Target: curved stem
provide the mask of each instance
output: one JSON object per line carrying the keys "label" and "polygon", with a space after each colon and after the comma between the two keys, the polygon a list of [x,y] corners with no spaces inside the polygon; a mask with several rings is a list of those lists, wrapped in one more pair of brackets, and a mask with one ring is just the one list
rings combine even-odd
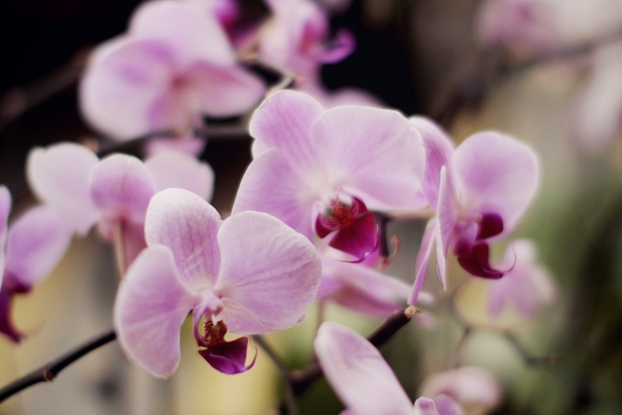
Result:
{"label": "curved stem", "polygon": [[50,362],[36,370],[22,377],[0,389],[0,403],[25,389],[38,383],[53,381],[58,375],[65,368],[82,357],[104,345],[113,341],[116,339],[116,333],[112,330],[108,330],[69,352]]}

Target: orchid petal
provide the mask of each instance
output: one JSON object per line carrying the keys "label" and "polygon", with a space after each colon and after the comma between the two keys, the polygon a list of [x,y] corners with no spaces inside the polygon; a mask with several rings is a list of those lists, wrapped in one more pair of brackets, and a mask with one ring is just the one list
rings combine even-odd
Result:
{"label": "orchid petal", "polygon": [[436,245],[437,263],[439,272],[439,277],[445,290],[446,288],[446,260],[453,229],[456,224],[455,213],[455,196],[452,183],[445,167],[442,167],[440,176],[439,199],[437,207],[437,226]]}
{"label": "orchid petal", "polygon": [[310,135],[325,160],[331,182],[340,184],[345,190],[362,198],[370,209],[403,208],[416,208],[414,201],[419,191],[424,171],[425,155],[419,134],[401,114],[395,111],[355,106],[344,106],[325,111],[312,125]]}
{"label": "orchid petal", "polygon": [[352,33],[352,32],[346,29],[341,29],[336,32],[335,40],[334,38],[330,45],[326,46],[318,42],[318,50],[310,51],[312,56],[319,62],[327,64],[337,63],[348,57],[356,48],[356,39]]}
{"label": "orchid petal", "polygon": [[11,195],[7,187],[3,185],[0,188],[0,288],[2,284],[6,258],[5,255],[5,248],[7,237],[8,219],[12,204]]}
{"label": "orchid petal", "polygon": [[314,299],[320,282],[321,272],[321,263],[316,249],[304,236],[296,232],[279,220],[267,214],[259,212],[242,212],[232,216],[224,222],[218,234],[218,243],[220,247],[222,259],[220,274],[213,292],[222,297],[226,297],[238,303],[254,313],[262,324],[273,329],[283,329],[294,325],[304,313],[308,306]]}
{"label": "orchid petal", "polygon": [[309,180],[307,175],[316,169],[321,161],[314,144],[311,140],[309,135],[312,124],[324,111],[320,104],[306,94],[288,90],[284,90],[276,93],[266,99],[254,113],[249,126],[250,135],[255,139],[252,149],[253,156],[256,160],[262,153],[272,148],[276,148],[290,164],[295,172],[304,180]]}
{"label": "orchid petal", "polygon": [[154,177],[144,163],[135,157],[122,154],[115,154],[105,158],[91,172],[90,192],[93,201],[100,210],[105,220],[109,222],[114,222],[123,219],[137,223],[144,223],[146,211],[151,198],[156,192],[156,185]]}
{"label": "orchid petal", "polygon": [[469,257],[458,256],[458,262],[464,269],[472,275],[488,279],[499,279],[503,277],[505,273],[504,271],[497,270],[492,267],[489,262],[489,245],[485,242],[478,242],[473,247]]}
{"label": "orchid petal", "polygon": [[156,245],[144,250],[130,267],[120,285],[115,305],[115,324],[119,340],[127,354],[146,370],[158,377],[169,377],[177,366],[180,358],[180,335],[181,327],[191,309],[200,302],[200,297],[194,296],[186,290],[178,275],[172,252],[164,246]]}
{"label": "orchid petal", "polygon": [[420,397],[415,401],[414,406],[414,415],[440,415],[436,407],[434,400],[423,397]]}
{"label": "orchid petal", "polygon": [[265,84],[261,81],[259,77],[240,67],[235,66],[219,67],[203,63],[196,63],[187,74],[193,93],[197,96],[203,111],[211,116],[217,117],[230,116],[244,113],[260,102],[267,89]]}
{"label": "orchid petal", "polygon": [[163,151],[145,161],[145,165],[154,177],[158,191],[170,188],[181,188],[192,192],[198,195],[205,200],[211,200],[213,191],[214,175],[213,171],[207,163],[199,161],[194,157],[178,151],[170,150]]}
{"label": "orchid petal", "polygon": [[290,163],[277,150],[273,149],[262,154],[251,163],[241,181],[233,208],[233,215],[243,211],[252,210],[261,211],[277,217],[295,230],[303,234],[312,242],[315,238],[312,223],[312,215],[314,202],[319,199],[319,195],[314,195],[310,189],[296,175]]}
{"label": "orchid petal", "polygon": [[461,368],[434,374],[428,377],[423,381],[421,389],[421,394],[427,396],[435,396],[443,394],[448,396],[461,403],[468,403],[479,404],[489,407],[495,407],[500,403],[502,392],[500,385],[493,375],[483,369],[475,367],[461,367]]}
{"label": "orchid petal", "polygon": [[46,148],[35,148],[30,151],[27,161],[26,174],[30,188],[41,201],[55,208],[74,229],[79,235],[85,235],[97,221],[99,217],[99,213],[91,198],[89,190],[89,180],[91,172],[99,162],[97,155],[84,146],[73,143],[59,143]]}
{"label": "orchid petal", "polygon": [[49,206],[38,206],[31,209],[11,224],[8,230],[6,248],[6,266],[5,273],[9,274],[25,287],[31,287],[49,274],[63,257],[71,241],[73,230],[67,227],[63,217],[53,208]]}
{"label": "orchid petal", "polygon": [[345,406],[358,415],[371,415],[384,414],[407,415],[412,414],[412,404],[400,384],[394,373],[375,347],[355,331],[332,322],[324,322],[319,329],[314,344],[315,351],[323,371],[326,377]]}
{"label": "orchid petal", "polygon": [[241,338],[215,346],[209,346],[207,349],[199,350],[199,354],[213,367],[222,373],[229,374],[235,374],[242,373],[250,369],[254,366],[257,356],[257,352],[251,364],[245,365],[247,354],[248,337],[241,337]]}
{"label": "orchid petal", "polygon": [[402,281],[358,264],[353,264],[335,260],[324,256],[322,260],[323,286],[325,276],[338,284],[337,288],[333,288],[329,294],[331,300],[350,309],[372,315],[384,317],[397,310],[402,308],[410,290],[410,286]]}
{"label": "orchid petal", "polygon": [[216,65],[229,66],[235,64],[235,55],[224,31],[218,23],[215,18],[188,4],[181,2],[164,0],[143,3],[135,12],[130,23],[129,32],[135,37],[154,40],[166,43],[176,53],[182,67],[186,67],[191,62],[198,60],[203,60]]}
{"label": "orchid petal", "polygon": [[161,152],[166,152],[172,150],[178,151],[193,156],[200,156],[203,152],[207,142],[202,138],[195,137],[189,138],[175,138],[163,138],[153,139],[148,142],[145,147],[145,153],[149,159],[150,158],[155,156]]}
{"label": "orchid petal", "polygon": [[452,141],[446,133],[436,124],[431,120],[425,117],[418,116],[414,116],[409,119],[411,123],[421,134],[426,156],[426,164],[424,177],[422,182],[422,186],[424,193],[431,208],[436,211],[438,202],[440,182],[440,172],[443,165],[447,169],[451,169],[451,161],[454,148]]}
{"label": "orchid petal", "polygon": [[453,163],[457,179],[461,186],[462,204],[481,213],[495,213],[501,216],[504,226],[504,234],[510,232],[535,195],[538,184],[538,163],[537,158],[532,149],[525,144],[504,135],[493,132],[486,132],[473,135],[463,142],[453,154]]}
{"label": "orchid petal", "polygon": [[161,244],[167,246],[173,253],[181,281],[192,292],[213,286],[218,275],[221,263],[220,252],[217,241],[217,234],[222,222],[218,213],[213,207],[198,195],[183,189],[168,189],[158,193],[153,197],[148,209],[145,227],[147,245]]}
{"label": "orchid petal", "polygon": [[412,291],[408,299],[408,305],[416,305],[417,300],[425,279],[428,264],[437,232],[437,222],[436,218],[433,218],[428,221],[423,237],[417,258],[416,271],[416,277],[415,282],[412,288]]}
{"label": "orchid petal", "polygon": [[95,64],[89,66],[80,84],[80,108],[87,120],[97,128],[117,139],[126,139],[155,131],[177,127],[185,115],[181,107],[167,113],[161,109],[170,97],[169,91],[174,73],[175,57],[170,49],[164,44],[151,40],[138,40],[134,39],[111,52]]}
{"label": "orchid petal", "polygon": [[339,230],[329,242],[329,246],[353,256],[357,262],[364,260],[366,256],[376,250],[378,245],[378,232],[374,216],[373,214],[369,212],[353,220],[349,227]]}
{"label": "orchid petal", "polygon": [[137,224],[136,223],[123,221],[121,225],[125,260],[127,266],[130,266],[137,257],[147,246],[145,238],[144,225],[143,223]]}

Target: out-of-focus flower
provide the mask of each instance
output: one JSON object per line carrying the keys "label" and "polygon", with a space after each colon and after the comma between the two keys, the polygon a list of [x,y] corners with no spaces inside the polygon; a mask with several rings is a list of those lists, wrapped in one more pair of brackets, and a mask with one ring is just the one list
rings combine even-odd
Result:
{"label": "out-of-focus flower", "polygon": [[416,400],[414,406],[400,384],[394,373],[375,347],[355,331],[332,322],[324,322],[320,328],[314,343],[315,351],[325,376],[347,409],[345,413],[349,415],[376,415],[380,414],[403,415],[462,415],[462,410],[451,398],[444,395],[435,396],[434,400],[422,397]]}
{"label": "out-of-focus flower", "polygon": [[[318,253],[308,240],[275,218],[261,212],[245,212],[233,215],[223,222],[214,208],[195,194],[179,189],[168,189],[157,194],[152,200],[148,209],[145,230],[148,247],[131,266],[119,289],[115,307],[115,319],[120,341],[127,353],[144,368],[156,376],[168,376],[175,370],[180,358],[180,329],[190,310],[194,315],[194,333],[198,346],[204,349],[198,352],[217,370],[230,374],[243,372],[252,366],[245,366],[248,338],[242,338],[229,342],[223,338],[227,331],[249,335],[287,328],[299,322],[315,296],[320,282],[321,265]],[[199,325],[203,317],[205,330],[202,335]]]}
{"label": "out-of-focus flower", "polygon": [[233,209],[233,213],[248,210],[263,211],[279,218],[314,242],[315,233],[322,238],[333,233],[329,246],[352,255],[356,260],[361,260],[377,248],[378,234],[373,215],[367,210],[412,209],[426,205],[420,185],[424,169],[424,152],[418,133],[400,113],[393,111],[351,106],[340,107],[325,111],[315,100],[304,94],[292,91],[280,91],[267,99],[254,114],[250,124],[250,133],[255,139],[252,150],[254,159],[243,177]]}
{"label": "out-of-focus flower", "polygon": [[320,70],[322,64],[337,63],[351,54],[355,47],[355,40],[352,34],[346,29],[337,30],[335,38],[331,38],[329,22],[326,11],[321,8],[315,0],[268,0],[268,4],[272,12],[272,17],[261,30],[259,40],[259,51],[262,58],[271,63],[289,70],[296,76],[295,89],[310,95],[328,109],[341,105],[360,105],[376,107],[381,106],[378,100],[365,91],[354,88],[343,88],[333,92],[327,91],[322,84]]}
{"label": "out-of-focus flower", "polygon": [[622,77],[619,76],[622,71],[622,43],[617,43],[601,47],[594,53],[593,64],[588,82],[576,101],[571,108],[567,117],[567,131],[570,136],[576,139],[582,147],[595,151],[601,150],[607,146],[613,138],[620,134],[622,127]]}
{"label": "out-of-focus flower", "polygon": [[2,285],[3,277],[3,271],[5,267],[6,260],[5,249],[7,237],[8,221],[12,202],[10,193],[7,187],[3,185],[0,188],[0,272],[0,286]]}
{"label": "out-of-focus flower", "polygon": [[148,204],[152,196],[158,191],[170,187],[177,187],[192,191],[207,199],[211,198],[213,186],[213,172],[209,166],[184,153],[172,150],[160,152],[143,162],[132,156],[114,154],[100,161],[94,153],[81,145],[70,143],[63,143],[44,148],[36,148],[31,151],[27,163],[27,176],[31,189],[42,202],[55,208],[64,218],[68,226],[83,236],[97,223],[100,234],[106,239],[112,241],[117,233],[121,232],[127,263],[131,262],[145,246],[143,227]]}
{"label": "out-of-focus flower", "polygon": [[233,49],[225,33],[216,18],[191,4],[169,0],[147,2],[137,10],[131,20],[127,35],[111,40],[95,53],[80,86],[80,103],[83,114],[95,127],[118,139],[125,139],[160,130],[173,129],[183,133],[201,124],[201,115],[230,116],[245,112],[258,102],[266,88],[263,81],[238,65]]}
{"label": "out-of-focus flower", "polygon": [[[63,218],[55,209],[49,206],[37,206],[29,210],[11,224],[7,232],[5,227],[2,237],[3,243],[6,237],[6,253],[3,246],[2,255],[5,259],[2,269],[4,275],[0,292],[0,331],[16,343],[20,342],[24,335],[17,330],[12,321],[11,314],[12,302],[14,295],[28,293],[33,287],[53,270],[64,255],[70,243],[73,231],[67,227]],[[0,208],[2,215],[6,212],[7,216],[11,205],[10,194],[3,185],[0,189]],[[3,221],[6,225],[6,215]]]}
{"label": "out-of-focus flower", "polygon": [[528,240],[516,240],[507,246],[502,264],[510,267],[515,259],[514,267],[499,281],[491,281],[488,294],[488,306],[489,312],[493,317],[499,315],[503,307],[511,303],[521,316],[530,317],[534,315],[541,304],[551,302],[554,298],[556,290],[549,273],[537,263],[535,244]]}
{"label": "out-of-focus flower", "polygon": [[206,145],[206,140],[196,137],[191,138],[161,138],[149,140],[147,144],[144,146],[144,150],[147,157],[154,156],[158,153],[174,150],[197,157],[203,153]]}
{"label": "out-of-focus flower", "polygon": [[618,30],[622,22],[622,1],[618,0],[488,0],[483,3],[477,17],[478,40],[485,47],[509,46],[533,53],[539,53],[583,43]]}
{"label": "out-of-focus flower", "polygon": [[417,276],[409,302],[413,305],[422,286],[433,244],[436,242],[437,270],[442,283],[446,286],[446,266],[447,254],[450,247],[463,268],[473,275],[491,279],[501,278],[505,272],[493,268],[489,262],[489,240],[503,236],[511,232],[533,198],[537,189],[539,176],[537,156],[527,145],[507,136],[494,132],[482,132],[467,138],[455,151],[449,137],[434,122],[422,117],[412,117],[411,122],[421,132],[426,150],[426,170],[423,183],[423,190],[431,207],[437,215],[428,222],[417,261]]}
{"label": "out-of-focus flower", "polygon": [[496,378],[490,373],[482,368],[474,367],[463,367],[434,374],[429,376],[423,381],[420,389],[420,393],[425,396],[435,396],[441,394],[449,397],[465,407],[474,408],[494,409],[500,402],[502,397],[502,389]]}

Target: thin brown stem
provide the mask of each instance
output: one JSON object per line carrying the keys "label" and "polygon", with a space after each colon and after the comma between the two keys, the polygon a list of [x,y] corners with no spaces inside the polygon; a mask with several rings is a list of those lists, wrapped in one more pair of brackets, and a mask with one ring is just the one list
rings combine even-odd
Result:
{"label": "thin brown stem", "polygon": [[[410,306],[403,310],[395,313],[388,318],[367,338],[375,347],[379,347],[387,341],[398,331],[403,327],[416,315],[422,312],[413,306]],[[295,395],[300,396],[313,382],[322,377],[323,373],[321,368],[316,359],[309,364],[307,368],[301,371],[291,373],[292,385]]]}
{"label": "thin brown stem", "polygon": [[515,349],[520,355],[527,366],[553,366],[558,364],[560,360],[559,356],[554,354],[546,356],[533,356],[524,348],[515,335],[508,331],[502,334]]}
{"label": "thin brown stem", "polygon": [[108,330],[58,358],[34,371],[22,377],[0,389],[0,403],[25,389],[38,383],[49,382],[53,381],[59,374],[64,369],[82,357],[104,345],[113,341],[116,339],[116,333],[112,330]]}

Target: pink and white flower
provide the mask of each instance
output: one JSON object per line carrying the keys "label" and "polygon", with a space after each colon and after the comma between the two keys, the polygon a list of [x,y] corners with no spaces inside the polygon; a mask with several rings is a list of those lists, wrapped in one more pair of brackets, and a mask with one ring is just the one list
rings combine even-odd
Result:
{"label": "pink and white flower", "polygon": [[481,132],[469,137],[455,150],[449,137],[433,122],[423,117],[411,117],[411,123],[421,132],[426,150],[426,169],[423,184],[423,190],[431,207],[437,215],[428,222],[417,261],[416,280],[408,304],[414,304],[421,289],[434,243],[436,243],[437,271],[441,281],[446,287],[446,267],[447,255],[450,247],[463,268],[473,275],[490,279],[500,279],[506,271],[493,268],[489,261],[489,241],[499,238],[511,232],[535,195],[538,185],[539,171],[537,157],[529,146],[508,136],[494,132]]}
{"label": "pink and white flower", "polygon": [[129,25],[128,34],[103,44],[93,57],[80,86],[80,103],[83,114],[93,126],[121,140],[160,130],[173,130],[184,132],[201,124],[201,117],[206,114],[217,117],[237,115],[247,111],[260,100],[266,89],[263,81],[238,65],[234,51],[224,31],[215,17],[191,4],[169,0],[147,2],[135,12]]}
{"label": "pink and white flower", "polygon": [[[170,376],[180,359],[180,329],[189,312],[193,311],[194,334],[202,356],[217,370],[230,374],[243,372],[251,367],[245,365],[248,338],[241,338],[228,343],[223,336],[228,331],[246,335],[262,333],[287,328],[301,321],[308,306],[313,300],[320,282],[321,263],[317,252],[307,239],[275,218],[261,212],[243,212],[232,216],[223,222],[214,208],[195,194],[179,189],[169,189],[156,194],[148,208],[145,230],[148,248],[142,252],[130,268],[119,289],[115,307],[115,322],[120,341],[128,355],[149,372],[160,377]],[[202,333],[199,326],[203,317],[206,332]]]}
{"label": "pink and white flower", "polygon": [[263,211],[277,217],[313,241],[315,233],[320,237],[334,234],[329,245],[351,255],[356,260],[362,260],[377,247],[378,235],[374,219],[369,210],[413,209],[426,205],[420,185],[424,169],[424,152],[419,134],[402,115],[395,111],[353,106],[346,106],[325,110],[309,96],[295,91],[280,91],[267,99],[255,112],[250,124],[250,133],[255,139],[252,150],[254,159],[243,177],[233,209],[234,213],[249,210]]}

